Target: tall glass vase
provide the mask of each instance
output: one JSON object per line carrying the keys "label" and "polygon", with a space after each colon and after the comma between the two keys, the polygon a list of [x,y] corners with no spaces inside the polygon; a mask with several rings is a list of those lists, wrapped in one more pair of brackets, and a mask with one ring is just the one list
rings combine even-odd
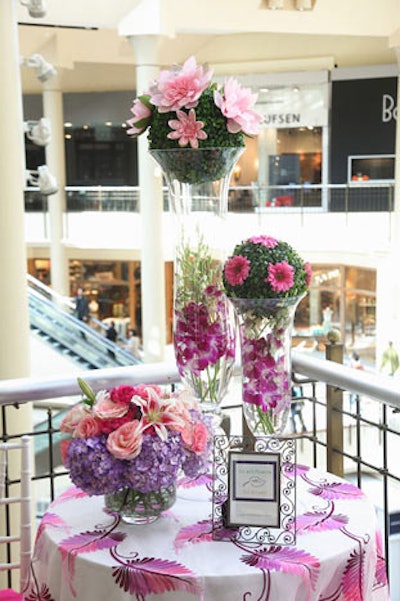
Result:
{"label": "tall glass vase", "polygon": [[256,436],[280,435],[286,427],[291,403],[291,346],[293,322],[296,309],[303,296],[283,298],[249,299],[230,298],[238,316],[240,336],[242,371],[242,390],[243,410],[249,430]]}
{"label": "tall glass vase", "polygon": [[182,382],[188,387],[198,400],[203,411],[219,414],[221,401],[226,393],[233,370],[235,355],[235,319],[234,312],[223,290],[222,281],[222,263],[226,255],[224,251],[224,229],[227,206],[229,179],[235,163],[243,148],[222,148],[151,150],[151,154],[162,168],[168,188],[170,209],[175,218],[174,228],[176,233],[174,267],[174,308],[173,337],[175,356]]}

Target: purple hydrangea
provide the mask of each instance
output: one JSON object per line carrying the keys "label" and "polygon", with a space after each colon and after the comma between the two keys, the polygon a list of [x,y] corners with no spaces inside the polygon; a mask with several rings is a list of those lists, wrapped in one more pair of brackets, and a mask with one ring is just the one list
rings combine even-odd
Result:
{"label": "purple hydrangea", "polygon": [[177,478],[177,474],[182,465],[185,455],[182,444],[181,435],[178,433],[174,434],[170,433],[166,441],[162,441],[157,435],[144,435],[140,454],[134,460],[124,461],[120,461],[124,466],[125,485],[133,488],[143,493],[154,491],[170,486]]}
{"label": "purple hydrangea", "polygon": [[124,467],[122,462],[111,455],[106,447],[107,435],[102,435],[86,438],[74,438],[70,441],[65,461],[65,465],[70,471],[70,476],[73,483],[90,495],[108,494],[116,491],[124,486]]}

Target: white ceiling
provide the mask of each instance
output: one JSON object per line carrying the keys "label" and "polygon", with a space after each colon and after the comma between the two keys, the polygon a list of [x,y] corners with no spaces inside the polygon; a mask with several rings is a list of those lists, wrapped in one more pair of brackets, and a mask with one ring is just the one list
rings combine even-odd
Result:
{"label": "white ceiling", "polygon": [[[314,10],[301,12],[294,10],[270,11],[263,6],[264,0],[149,0],[48,0],[48,12],[42,19],[31,19],[26,8],[18,3],[17,11],[20,52],[25,57],[38,52],[57,67],[63,91],[97,91],[135,89],[135,56],[125,34],[140,35],[161,35],[159,66],[180,63],[193,53],[199,62],[209,62],[216,73],[243,73],[297,71],[334,66],[353,67],[396,63],[396,56],[393,46],[400,42],[400,0],[316,0]],[[21,68],[23,92],[40,93],[42,88],[32,69]],[[288,7],[294,0],[285,0]]]}

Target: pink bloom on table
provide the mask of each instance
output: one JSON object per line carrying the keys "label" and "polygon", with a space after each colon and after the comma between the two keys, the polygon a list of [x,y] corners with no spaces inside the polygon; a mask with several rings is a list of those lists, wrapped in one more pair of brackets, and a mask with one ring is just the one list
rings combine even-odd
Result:
{"label": "pink bloom on table", "polygon": [[167,136],[169,139],[178,140],[179,146],[183,147],[190,143],[191,148],[198,148],[198,140],[203,140],[207,138],[207,134],[202,129],[204,125],[202,121],[196,121],[196,112],[191,108],[188,114],[180,110],[177,111],[177,119],[168,120],[168,124],[174,131],[170,132]]}
{"label": "pink bloom on table", "polygon": [[180,431],[183,442],[186,449],[195,453],[200,454],[204,453],[207,447],[209,434],[207,428],[203,422],[198,422],[194,424],[188,422],[183,429],[179,430]]}
{"label": "pink bloom on table", "polygon": [[307,286],[310,286],[312,278],[312,268],[310,263],[308,262],[306,262],[304,267],[306,274],[306,282]]}
{"label": "pink bloom on table", "polygon": [[131,127],[127,130],[127,134],[132,135],[140,135],[146,129],[150,122],[151,114],[152,114],[151,109],[147,106],[138,98],[134,100],[133,105],[130,109],[133,115],[132,119],[127,120],[127,124]]}
{"label": "pink bloom on table", "polygon": [[250,270],[250,261],[245,257],[241,255],[235,255],[226,261],[224,270],[226,279],[231,286],[240,285],[246,280],[249,274]]}
{"label": "pink bloom on table", "polygon": [[99,419],[94,415],[88,413],[87,415],[82,418],[75,429],[73,433],[73,437],[78,438],[87,438],[101,434],[101,423]]}
{"label": "pink bloom on table", "polygon": [[294,270],[292,266],[286,261],[281,261],[283,262],[268,265],[268,276],[265,281],[269,283],[275,292],[284,292],[289,290],[293,286],[294,280]]}
{"label": "pink bloom on table", "polygon": [[124,459],[128,460],[133,459],[139,455],[142,446],[143,432],[143,426],[139,420],[135,420],[126,423],[121,426],[115,431],[110,433],[107,440],[107,449],[113,456],[119,459]]}
{"label": "pink bloom on table", "polygon": [[150,102],[158,107],[159,113],[164,113],[172,111],[177,111],[182,108],[190,109],[196,107],[199,99],[202,93],[208,86],[212,76],[212,71],[202,66],[197,66],[196,59],[192,56],[186,60],[182,67],[161,71],[155,84],[151,86],[150,90],[151,94]]}
{"label": "pink bloom on table", "polygon": [[258,236],[254,236],[249,239],[249,241],[255,244],[261,244],[266,247],[269,248],[273,248],[278,244],[278,240],[273,237],[266,235],[260,235]]}
{"label": "pink bloom on table", "polygon": [[121,417],[125,415],[128,411],[130,405],[115,402],[109,398],[104,398],[96,403],[93,409],[96,415],[101,419],[112,419]]}
{"label": "pink bloom on table", "polygon": [[81,420],[88,414],[88,410],[83,405],[79,405],[71,408],[67,415],[63,419],[60,426],[60,430],[67,433],[72,434],[75,430]]}
{"label": "pink bloom on table", "polygon": [[70,440],[61,440],[60,443],[60,448],[61,458],[64,465],[65,465],[69,446],[70,444]]}
{"label": "pink bloom on table", "polygon": [[157,435],[164,441],[168,438],[168,430],[175,430],[180,426],[184,425],[184,419],[180,413],[176,411],[174,401],[169,398],[164,398],[158,394],[154,389],[149,388],[148,393],[148,399],[146,400],[136,395],[133,400],[140,408],[142,413],[143,430],[152,428]]}
{"label": "pink bloom on table", "polygon": [[257,95],[252,93],[250,88],[243,88],[239,82],[231,77],[225,83],[222,95],[219,91],[214,91],[214,99],[215,103],[220,109],[222,113],[227,119],[227,128],[230,133],[237,133],[241,131],[248,135],[258,135],[263,116],[252,108],[257,100]]}
{"label": "pink bloom on table", "polygon": [[121,386],[111,389],[110,393],[110,397],[113,402],[117,404],[128,406],[132,398],[136,393],[135,387],[125,385],[121,385]]}

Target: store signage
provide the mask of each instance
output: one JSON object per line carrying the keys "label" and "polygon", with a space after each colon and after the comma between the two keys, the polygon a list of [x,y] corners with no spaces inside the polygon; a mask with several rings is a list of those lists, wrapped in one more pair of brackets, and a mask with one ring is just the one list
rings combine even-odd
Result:
{"label": "store signage", "polygon": [[292,87],[288,88],[272,89],[260,94],[257,107],[264,115],[264,122],[267,127],[280,128],[315,127],[327,125],[328,118],[326,86],[321,85],[313,87]]}
{"label": "store signage", "polygon": [[394,97],[388,94],[383,94],[382,101],[382,122],[386,123],[391,121],[392,119],[397,120],[397,104]]}

